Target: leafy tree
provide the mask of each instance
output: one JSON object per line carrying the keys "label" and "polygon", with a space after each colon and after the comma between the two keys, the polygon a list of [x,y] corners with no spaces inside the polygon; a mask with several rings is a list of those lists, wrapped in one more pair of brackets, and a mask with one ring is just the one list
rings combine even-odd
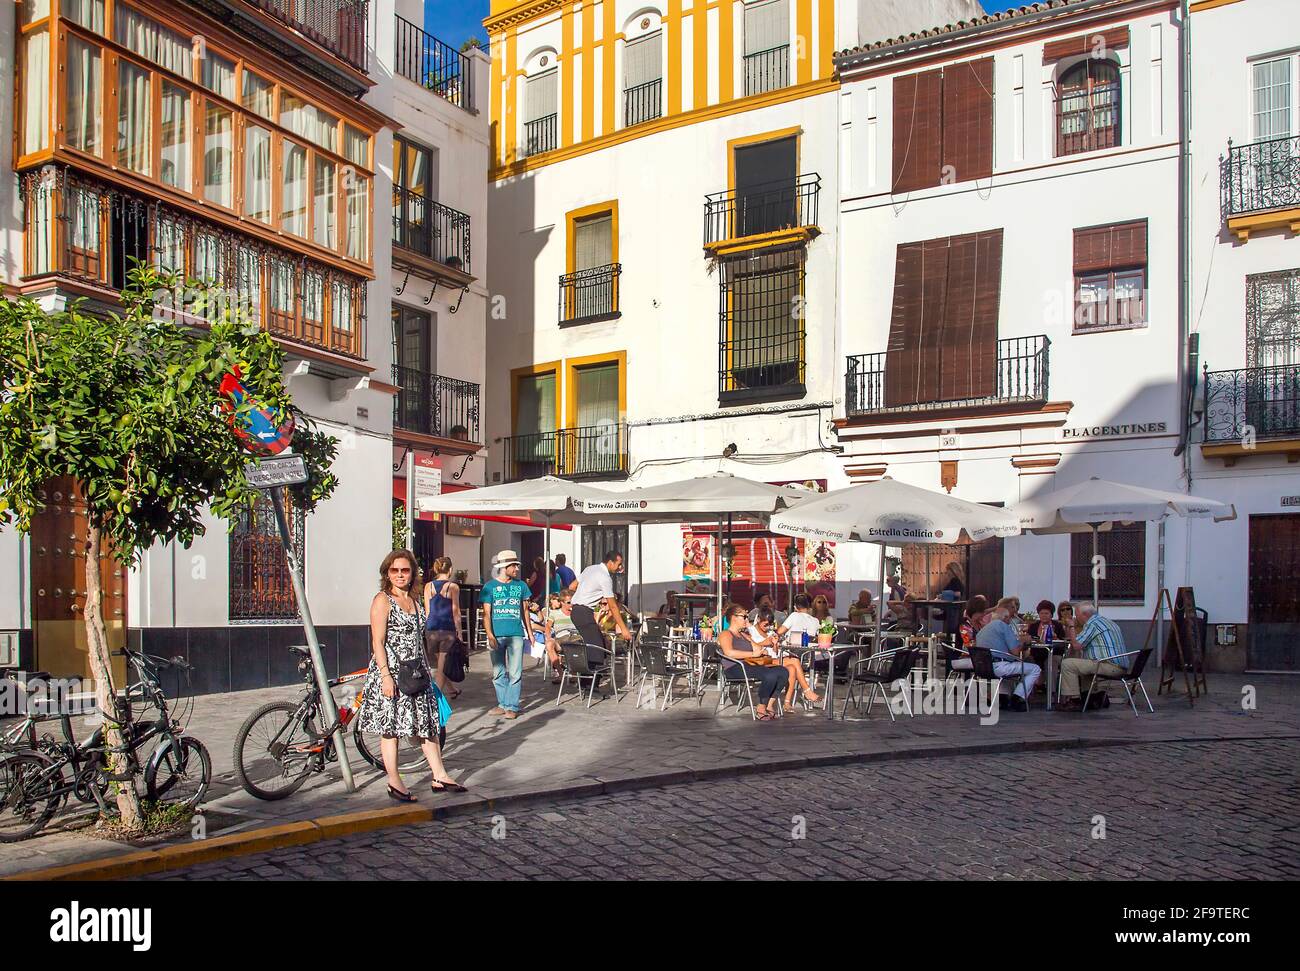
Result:
{"label": "leafy tree", "polygon": [[[86,595],[84,621],[99,710],[111,716],[106,725],[109,750],[122,746],[113,720],[122,718],[112,678],[100,572],[100,554],[106,552],[128,567],[154,543],[176,541],[186,546],[205,531],[202,509],[229,520],[257,498],[245,481],[244,464],[250,457],[233,429],[255,405],[250,400],[235,408],[219,390],[222,377],[237,367],[250,396],[281,420],[295,417],[294,451],[304,456],[310,480],[295,490],[295,502],[305,513],[332,493],[338,478],[329,470],[338,445],[295,411],[282,381],[283,350],[219,290],[190,280],[183,305],[169,298],[182,292],[180,278],[162,276],[151,267],[132,268],[119,311],[92,315],[78,302],[51,314],[29,299],[0,301],[0,527],[9,522],[27,533],[40,506],[37,491],[50,479],[66,475],[75,481],[87,508],[88,528],[84,543]],[[118,786],[117,803],[125,826],[139,825],[140,807],[133,783]],[[110,770],[120,777],[132,771],[124,754],[111,755]],[[195,318],[207,318],[206,328],[188,325]]]}
{"label": "leafy tree", "polygon": [[471,36],[464,41],[459,49],[462,54],[472,49],[480,49],[482,44],[479,38],[475,36]]}

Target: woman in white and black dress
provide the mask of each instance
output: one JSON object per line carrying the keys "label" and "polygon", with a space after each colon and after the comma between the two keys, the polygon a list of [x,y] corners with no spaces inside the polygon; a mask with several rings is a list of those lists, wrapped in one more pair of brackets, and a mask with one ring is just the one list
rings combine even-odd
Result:
{"label": "woman in white and black dress", "polygon": [[426,690],[419,696],[406,696],[398,690],[396,680],[400,662],[418,659],[427,664],[423,641],[424,611],[420,601],[420,579],[414,555],[407,550],[393,550],[380,565],[380,592],[375,596],[370,609],[372,656],[366,678],[359,730],[381,735],[381,752],[388,780],[388,795],[399,803],[416,801],[404,785],[397,768],[399,739],[405,737],[417,739],[432,771],[432,790],[462,792],[466,790],[448,776],[438,744],[439,710],[431,676]]}

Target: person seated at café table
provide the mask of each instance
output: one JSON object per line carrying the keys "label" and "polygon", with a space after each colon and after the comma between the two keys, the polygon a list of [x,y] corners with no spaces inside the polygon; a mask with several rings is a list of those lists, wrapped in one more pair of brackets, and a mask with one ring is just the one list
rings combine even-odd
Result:
{"label": "person seated at caf\u00e9 table", "polygon": [[1054,618],[1055,605],[1049,600],[1041,600],[1036,607],[1037,619],[1028,625],[1027,630],[1031,638],[1036,642],[1042,644],[1049,644],[1054,641],[1063,640],[1065,631],[1063,625]]}
{"label": "person seated at caf\u00e9 table", "polygon": [[783,623],[787,615],[783,612],[777,610],[769,593],[763,593],[758,596],[755,603],[755,607],[749,612],[749,619],[751,624],[757,621],[758,616],[762,610],[766,609],[772,612],[775,622],[778,626]]}
{"label": "person seated at caf\u00e9 table", "polygon": [[1122,657],[1127,651],[1122,633],[1115,623],[1099,614],[1095,605],[1087,601],[1079,603],[1074,612],[1083,625],[1077,636],[1071,632],[1068,638],[1071,650],[1083,656],[1065,657],[1061,663],[1061,695],[1056,704],[1055,711],[1079,711],[1082,705],[1081,678],[1100,674],[1109,677],[1118,677],[1128,672],[1127,663],[1131,658]]}
{"label": "person seated at caf\u00e9 table", "polygon": [[[736,678],[741,671],[751,680],[758,682],[759,692],[756,716],[759,721],[769,721],[776,717],[777,696],[789,691],[789,670],[783,665],[770,663],[770,657],[766,650],[754,644],[748,635],[749,623],[745,607],[731,603],[723,614],[726,628],[717,638],[723,669],[729,678]],[[769,659],[768,663],[763,663],[758,659]]]}
{"label": "person seated at caf\u00e9 table", "polygon": [[773,612],[766,608],[759,608],[757,620],[752,622],[747,634],[752,644],[765,650],[766,658],[754,662],[761,665],[782,664],[789,672],[789,681],[784,701],[786,707],[791,707],[796,686],[802,689],[805,697],[808,701],[815,704],[821,700],[820,696],[812,691],[804,672],[801,659],[795,656],[787,656],[783,658],[779,657],[780,637]]}
{"label": "person seated at caf\u00e9 table", "polygon": [[816,620],[821,621],[831,618],[831,612],[826,595],[817,595],[813,600],[811,614]]}
{"label": "person seated at caf\u00e9 table", "polygon": [[[1075,617],[1073,604],[1068,601],[1062,601],[1057,608],[1057,619],[1061,626],[1068,635],[1077,625]],[[1064,639],[1068,640],[1068,636]]]}
{"label": "person seated at caf\u00e9 table", "polygon": [[[547,655],[554,672],[552,683],[558,683],[563,664],[558,645],[564,641],[581,641],[581,635],[572,619],[572,591],[566,589],[560,593],[551,595],[544,625],[538,628],[544,632]],[[602,652],[588,650],[589,661],[603,662],[604,656]]]}
{"label": "person seated at caf\u00e9 table", "polygon": [[678,592],[674,590],[668,590],[665,594],[665,602],[660,607],[656,616],[667,619],[671,621],[680,622],[681,618],[681,606],[678,600]]}
{"label": "person seated at caf\u00e9 table", "polygon": [[[1041,675],[1041,668],[1036,663],[1021,660],[1021,654],[1028,649],[1029,637],[1027,633],[1017,634],[1009,623],[1009,611],[1005,605],[1000,604],[991,611],[992,617],[976,635],[976,646],[989,649],[992,655],[994,674],[1000,678],[1021,677],[1012,697],[1008,701],[1008,708],[1013,711],[1028,711],[1028,705],[1026,700]],[[969,670],[974,666],[970,658],[962,658],[951,663],[955,670]]]}
{"label": "person seated at caf\u00e9 table", "polygon": [[850,624],[863,624],[874,623],[876,616],[876,609],[869,590],[864,589],[859,592],[858,599],[849,608],[848,617]]}
{"label": "person seated at caf\u00e9 table", "polygon": [[976,642],[977,634],[985,624],[988,607],[987,598],[982,595],[976,595],[968,601],[959,630],[961,642],[961,647],[968,651]]}
{"label": "person seated at caf\u00e9 table", "polygon": [[[815,644],[820,625],[812,615],[812,599],[806,594],[797,594],[793,601],[793,611],[782,621],[778,622],[777,637],[785,640],[789,634],[807,634],[807,644]],[[801,646],[792,637],[789,642],[795,646]]]}

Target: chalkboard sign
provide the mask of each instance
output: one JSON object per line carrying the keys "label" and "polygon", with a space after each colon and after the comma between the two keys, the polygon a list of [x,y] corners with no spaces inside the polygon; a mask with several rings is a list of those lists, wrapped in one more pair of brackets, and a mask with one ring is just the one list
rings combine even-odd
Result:
{"label": "chalkboard sign", "polygon": [[[1165,647],[1162,662],[1161,690],[1172,687],[1175,672],[1180,671],[1184,673],[1189,698],[1204,691],[1208,692],[1205,675],[1205,654],[1204,629],[1196,607],[1193,587],[1179,587],[1171,609],[1172,621]],[[1164,597],[1168,599],[1168,592],[1161,591]],[[1185,676],[1191,671],[1191,679]]]}

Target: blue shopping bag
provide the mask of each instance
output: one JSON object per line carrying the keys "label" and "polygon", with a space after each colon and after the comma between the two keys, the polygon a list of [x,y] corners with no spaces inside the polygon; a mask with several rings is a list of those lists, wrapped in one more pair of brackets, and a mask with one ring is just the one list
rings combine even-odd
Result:
{"label": "blue shopping bag", "polygon": [[448,700],[434,682],[431,686],[437,700],[439,719],[439,725],[445,728],[453,712],[453,710]]}

